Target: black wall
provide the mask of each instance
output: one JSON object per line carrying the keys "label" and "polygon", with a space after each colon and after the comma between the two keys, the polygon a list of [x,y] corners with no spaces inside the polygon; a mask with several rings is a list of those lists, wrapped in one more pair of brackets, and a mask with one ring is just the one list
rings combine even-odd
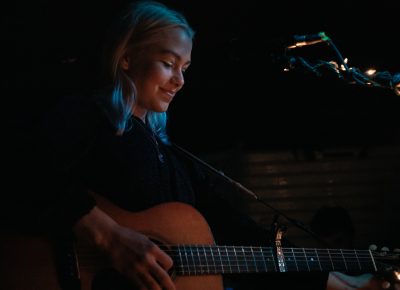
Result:
{"label": "black wall", "polygon": [[[186,86],[170,107],[170,134],[177,142],[198,152],[219,150],[239,145],[249,149],[269,149],[298,146],[317,146],[353,143],[392,143],[398,141],[399,123],[396,117],[400,106],[400,97],[390,90],[353,85],[333,78],[327,73],[318,78],[304,70],[293,73],[283,73],[277,58],[281,49],[294,34],[310,34],[324,31],[333,41],[344,56],[350,59],[349,65],[363,70],[372,66],[381,71],[388,71],[393,74],[400,71],[400,60],[396,44],[396,10],[392,1],[380,1],[374,5],[362,5],[356,1],[325,1],[321,3],[301,3],[302,1],[281,1],[274,3],[259,1],[171,1],[164,2],[182,11],[187,17],[197,33],[192,57],[193,63],[186,77]],[[5,93],[6,123],[11,141],[24,136],[24,131],[29,130],[35,120],[60,95],[87,88],[94,80],[99,67],[98,60],[104,31],[118,10],[126,1],[119,0],[106,2],[88,1],[21,1],[9,4],[2,9],[5,21],[6,41],[2,42],[7,49],[3,56],[5,77],[2,81]],[[307,52],[311,60],[327,53],[332,58],[332,49],[321,43]]]}

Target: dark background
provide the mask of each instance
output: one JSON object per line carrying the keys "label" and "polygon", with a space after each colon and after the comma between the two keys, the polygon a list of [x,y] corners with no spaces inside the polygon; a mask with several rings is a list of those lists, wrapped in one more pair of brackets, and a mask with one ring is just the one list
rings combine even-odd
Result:
{"label": "dark background", "polygon": [[[183,12],[196,32],[191,66],[187,73],[185,87],[176,97],[169,110],[169,134],[175,142],[199,156],[217,156],[210,163],[240,182],[256,192],[266,201],[294,218],[306,222],[320,205],[341,205],[351,210],[358,231],[359,244],[363,247],[376,240],[391,241],[398,247],[399,195],[399,163],[400,125],[399,119],[400,99],[392,90],[355,85],[338,79],[326,71],[319,78],[302,68],[285,74],[279,59],[284,47],[295,34],[304,35],[324,31],[332,40],[344,57],[349,58],[349,66],[364,70],[371,67],[394,74],[400,72],[398,36],[398,10],[393,1],[376,1],[369,4],[358,1],[322,1],[318,2],[294,1],[171,1],[162,1]],[[51,0],[31,1],[3,2],[0,10],[2,25],[2,112],[4,129],[1,133],[6,172],[5,179],[10,188],[26,181],[18,178],[26,164],[20,154],[29,144],[32,130],[40,116],[62,96],[90,88],[96,81],[102,42],[106,29],[127,0],[93,1],[55,1]],[[320,44],[298,51],[309,59],[334,58],[331,47]],[[246,168],[235,153],[263,151],[265,155],[251,155]],[[262,207],[259,211],[250,209],[260,220],[269,223],[271,219]],[[344,146],[351,149],[341,151]]]}
{"label": "dark background", "polygon": [[[317,3],[297,1],[162,1],[183,12],[197,33],[192,56],[192,65],[186,76],[186,85],[171,105],[169,113],[169,133],[176,142],[197,152],[217,151],[236,146],[251,150],[265,149],[269,150],[293,147],[350,145],[355,144],[390,144],[398,142],[400,98],[392,90],[355,85],[331,77],[329,73],[316,77],[304,69],[284,74],[277,57],[294,34],[311,34],[323,31],[330,37],[344,57],[349,58],[349,66],[364,70],[371,67],[394,74],[400,70],[396,32],[397,16],[393,1],[380,1],[369,5],[356,1],[326,1]],[[20,1],[2,9],[7,37],[2,43],[8,50],[3,59],[6,78],[2,80],[6,93],[4,99],[7,132],[5,136],[11,141],[20,140],[34,123],[38,116],[61,95],[88,88],[92,84],[99,69],[98,59],[105,30],[125,1],[43,1]],[[303,50],[308,60],[323,57],[334,61],[333,49],[324,44],[318,44]]]}

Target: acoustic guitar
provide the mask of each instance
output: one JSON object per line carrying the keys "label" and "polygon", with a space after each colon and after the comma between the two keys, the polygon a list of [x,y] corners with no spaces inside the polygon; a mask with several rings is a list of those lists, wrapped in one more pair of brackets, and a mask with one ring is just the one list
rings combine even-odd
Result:
{"label": "acoustic guitar", "polygon": [[[392,270],[398,255],[384,254],[368,250],[348,249],[291,248],[215,245],[212,233],[204,217],[194,208],[184,203],[172,202],[159,205],[144,211],[134,213],[119,208],[103,198],[96,196],[98,206],[122,225],[143,233],[158,243],[174,260],[173,275],[178,290],[223,290],[222,274],[231,273],[299,272],[322,271],[357,272],[361,273]],[[62,270],[68,272],[60,275],[60,265],[56,258],[54,245],[45,239],[38,237],[28,237],[20,235],[9,235],[0,240],[0,289],[11,290],[62,290],[61,284],[76,281],[83,290],[91,290],[93,280],[96,274],[110,266],[102,255],[89,245],[74,243],[73,250],[67,256],[67,265],[61,265]]]}

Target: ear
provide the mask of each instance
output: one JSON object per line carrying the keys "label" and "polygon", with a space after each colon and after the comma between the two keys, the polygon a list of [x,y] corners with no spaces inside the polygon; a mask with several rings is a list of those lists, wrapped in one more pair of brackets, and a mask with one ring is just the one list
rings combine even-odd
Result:
{"label": "ear", "polygon": [[121,59],[120,62],[120,64],[123,70],[128,70],[129,68],[130,58],[128,54],[126,52]]}

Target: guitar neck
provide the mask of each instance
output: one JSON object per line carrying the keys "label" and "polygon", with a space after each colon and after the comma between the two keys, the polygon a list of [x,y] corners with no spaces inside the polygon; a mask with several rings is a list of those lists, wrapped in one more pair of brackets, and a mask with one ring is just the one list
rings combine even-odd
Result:
{"label": "guitar neck", "polygon": [[366,272],[376,271],[376,267],[374,259],[369,250],[322,249],[300,248],[283,248],[280,256],[275,256],[273,247],[232,246],[196,245],[186,245],[184,246],[172,246],[164,250],[174,259],[175,270],[178,275],[194,275],[217,274],[230,273],[273,272],[332,271],[355,272],[361,271]]}

